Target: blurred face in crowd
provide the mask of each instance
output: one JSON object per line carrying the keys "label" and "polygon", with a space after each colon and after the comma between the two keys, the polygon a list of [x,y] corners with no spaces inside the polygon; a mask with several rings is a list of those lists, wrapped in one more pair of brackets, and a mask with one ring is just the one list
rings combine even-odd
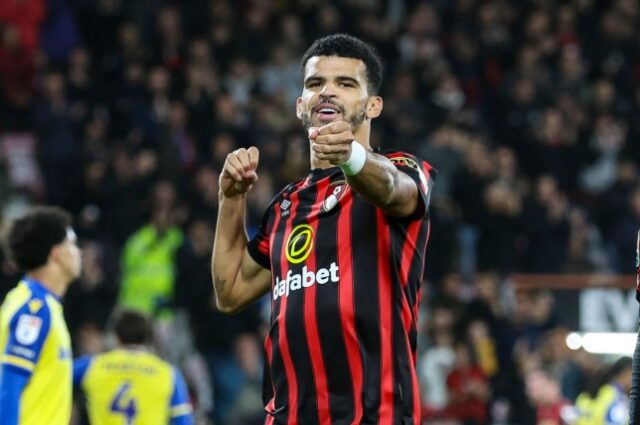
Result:
{"label": "blurred face in crowd", "polygon": [[330,56],[315,56],[310,58],[306,64],[304,72],[304,85],[302,95],[297,101],[296,113],[306,130],[313,126],[322,126],[334,121],[346,121],[350,123],[355,133],[364,122],[369,123],[371,119],[377,117],[382,110],[382,98],[378,96],[371,96],[368,89],[365,63],[358,59]]}

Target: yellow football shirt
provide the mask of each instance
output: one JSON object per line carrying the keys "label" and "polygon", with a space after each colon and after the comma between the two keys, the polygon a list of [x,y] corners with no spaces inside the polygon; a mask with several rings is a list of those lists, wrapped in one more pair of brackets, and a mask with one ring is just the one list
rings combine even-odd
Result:
{"label": "yellow football shirt", "polygon": [[172,423],[191,423],[191,407],[183,377],[177,369],[155,355],[143,349],[126,349],[122,348],[92,357],[81,357],[74,362],[74,384],[80,385],[86,396],[89,417],[91,425],[160,425]]}
{"label": "yellow football shirt", "polygon": [[2,385],[3,371],[10,370],[28,376],[28,381],[21,395],[16,416],[20,425],[68,425],[71,417],[72,397],[72,360],[70,339],[59,298],[38,282],[25,277],[7,296],[0,309],[0,385]]}

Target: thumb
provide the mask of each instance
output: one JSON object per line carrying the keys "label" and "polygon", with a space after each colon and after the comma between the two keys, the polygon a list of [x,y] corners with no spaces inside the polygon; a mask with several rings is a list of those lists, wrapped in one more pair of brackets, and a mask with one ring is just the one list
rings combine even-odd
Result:
{"label": "thumb", "polygon": [[316,127],[310,127],[308,130],[308,135],[309,139],[314,140],[318,135],[318,128]]}

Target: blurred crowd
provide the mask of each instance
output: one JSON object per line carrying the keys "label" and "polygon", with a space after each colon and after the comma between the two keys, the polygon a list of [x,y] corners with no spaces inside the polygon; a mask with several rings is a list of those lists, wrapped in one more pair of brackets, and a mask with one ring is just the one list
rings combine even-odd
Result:
{"label": "blurred crowd", "polygon": [[[293,109],[301,88],[300,55],[317,36],[344,31],[373,43],[384,60],[384,113],[373,125],[372,143],[379,148],[400,148],[424,158],[439,170],[431,204],[432,234],[428,251],[419,367],[425,420],[447,423],[562,423],[575,421],[576,406],[597,399],[601,388],[624,388],[628,371],[624,359],[610,365],[584,352],[566,349],[566,332],[555,318],[553,295],[545,290],[515,294],[506,279],[513,273],[633,273],[636,231],[640,226],[640,43],[640,6],[636,0],[345,0],[341,1],[231,0],[0,0],[0,204],[5,221],[35,202],[60,205],[73,213],[84,252],[84,273],[64,300],[76,355],[99,352],[111,343],[106,332],[112,310],[120,304],[137,308],[155,317],[158,350],[185,371],[201,423],[236,425],[259,423],[264,416],[261,407],[262,340],[270,308],[266,300],[230,318],[217,312],[211,295],[210,256],[218,200],[217,175],[227,154],[238,147],[260,147],[259,181],[249,197],[248,227],[252,235],[268,201],[284,185],[308,171],[308,143]],[[1,259],[0,298],[20,277],[9,260]],[[84,423],[80,409],[75,423]]]}

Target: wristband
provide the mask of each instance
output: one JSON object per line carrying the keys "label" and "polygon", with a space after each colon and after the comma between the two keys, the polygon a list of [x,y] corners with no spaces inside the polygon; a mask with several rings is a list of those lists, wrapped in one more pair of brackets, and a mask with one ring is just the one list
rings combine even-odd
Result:
{"label": "wristband", "polygon": [[345,161],[339,165],[342,170],[346,176],[353,176],[357,174],[361,171],[365,164],[367,156],[365,148],[355,140],[351,142],[351,152],[349,158]]}

